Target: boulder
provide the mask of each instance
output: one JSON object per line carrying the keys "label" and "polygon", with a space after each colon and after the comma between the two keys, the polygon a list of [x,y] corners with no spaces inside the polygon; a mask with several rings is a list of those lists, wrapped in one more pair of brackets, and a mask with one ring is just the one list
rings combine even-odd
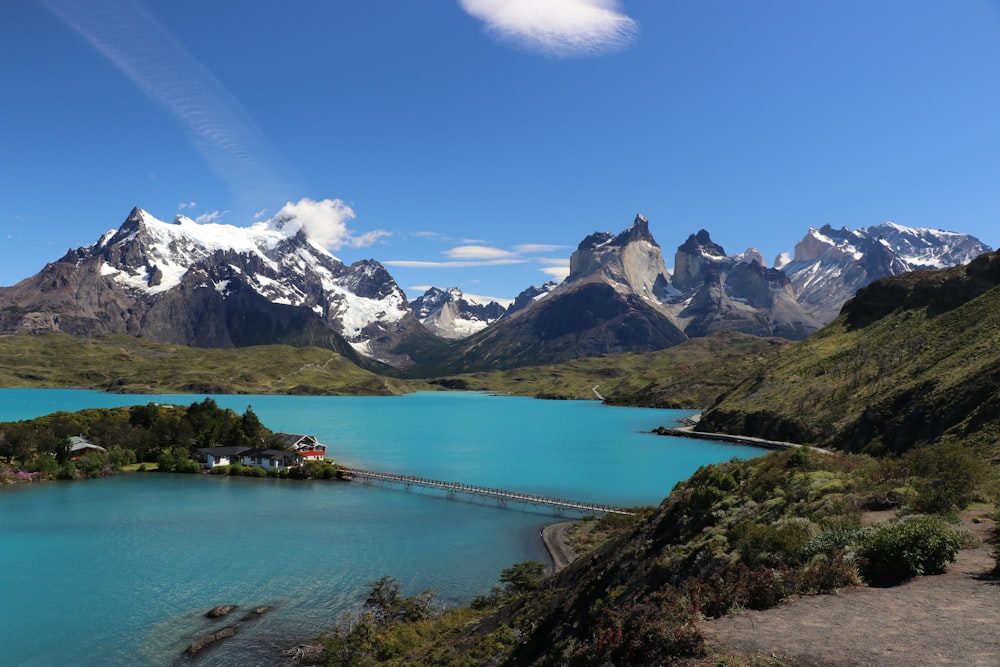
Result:
{"label": "boulder", "polygon": [[219,605],[214,607],[205,614],[207,618],[220,618],[230,613],[238,607],[238,605]]}

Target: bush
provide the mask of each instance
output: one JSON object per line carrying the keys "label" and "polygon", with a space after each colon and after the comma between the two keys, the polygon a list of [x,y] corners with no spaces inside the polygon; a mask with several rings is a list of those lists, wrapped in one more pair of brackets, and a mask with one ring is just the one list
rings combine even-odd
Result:
{"label": "bush", "polygon": [[914,511],[927,514],[951,514],[964,509],[975,499],[979,486],[986,481],[988,467],[983,465],[983,459],[973,448],[960,444],[939,444],[920,447],[907,453],[904,459],[911,476],[910,484],[917,493],[911,504]]}
{"label": "bush", "polygon": [[811,531],[806,523],[795,521],[788,521],[778,525],[761,525],[748,518],[733,528],[732,537],[740,556],[741,561],[751,567],[760,566],[774,566],[793,562],[798,554],[811,537]]}
{"label": "bush", "polygon": [[606,608],[598,620],[594,634],[593,653],[589,654],[587,662],[597,665],[655,665],[675,662],[679,658],[704,655],[704,637],[695,624],[696,612],[678,599],[661,607],[652,604],[640,603],[629,604],[620,609]]}
{"label": "bush", "polygon": [[879,527],[865,538],[859,548],[860,572],[869,585],[881,587],[893,586],[917,576],[944,573],[949,562],[954,562],[957,553],[961,547],[961,538],[945,524],[943,520],[935,516],[917,516],[900,522]]}

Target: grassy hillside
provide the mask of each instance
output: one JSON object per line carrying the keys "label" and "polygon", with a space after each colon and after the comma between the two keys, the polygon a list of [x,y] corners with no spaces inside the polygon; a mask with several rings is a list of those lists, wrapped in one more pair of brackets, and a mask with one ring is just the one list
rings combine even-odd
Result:
{"label": "grassy hillside", "polygon": [[705,415],[701,428],[871,452],[902,451],[923,443],[959,441],[992,448],[995,455],[1000,441],[1000,255],[992,252],[969,265],[945,271],[919,272],[878,282],[859,292],[836,321],[805,341],[799,343],[727,394]]}
{"label": "grassy hillside", "polygon": [[652,353],[631,353],[581,359],[558,364],[453,376],[433,381],[451,388],[549,398],[586,400],[595,398],[593,388],[611,404],[655,407],[700,409],[709,405],[723,392],[731,388],[793,344],[784,339],[764,338],[737,333],[727,333],[689,340],[680,345]]}
{"label": "grassy hillside", "polygon": [[282,345],[264,346],[235,349],[206,349],[154,343],[132,337],[118,335],[79,339],[60,334],[42,335],[0,335],[0,387],[62,387],[95,389],[126,393],[271,393],[343,395],[392,395],[429,387],[424,383],[386,378],[362,369],[343,357],[328,350],[312,347],[301,348]]}

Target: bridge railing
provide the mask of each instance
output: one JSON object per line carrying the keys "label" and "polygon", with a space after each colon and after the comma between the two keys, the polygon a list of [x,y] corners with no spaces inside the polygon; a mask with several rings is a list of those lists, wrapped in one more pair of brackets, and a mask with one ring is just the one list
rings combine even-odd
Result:
{"label": "bridge railing", "polygon": [[414,485],[445,490],[452,499],[459,493],[495,498],[500,504],[505,505],[507,501],[514,501],[547,506],[557,510],[571,510],[586,512],[610,514],[630,515],[634,513],[621,507],[583,501],[569,500],[495,488],[483,487],[455,482],[449,482],[399,474],[342,467],[342,471],[349,476],[402,484],[408,488]]}

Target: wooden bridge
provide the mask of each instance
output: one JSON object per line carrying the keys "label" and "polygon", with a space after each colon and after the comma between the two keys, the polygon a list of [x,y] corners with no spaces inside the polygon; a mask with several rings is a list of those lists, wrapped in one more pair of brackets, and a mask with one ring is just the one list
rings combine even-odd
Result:
{"label": "wooden bridge", "polygon": [[586,514],[609,514],[632,515],[632,512],[623,508],[593,503],[560,499],[537,495],[504,490],[395,474],[350,468],[339,467],[346,479],[358,480],[365,484],[380,482],[403,485],[408,491],[414,487],[434,489],[444,491],[449,499],[455,500],[461,495],[494,499],[499,507],[507,507],[509,503],[520,503],[549,509],[558,516],[563,516],[568,511],[574,511]]}

